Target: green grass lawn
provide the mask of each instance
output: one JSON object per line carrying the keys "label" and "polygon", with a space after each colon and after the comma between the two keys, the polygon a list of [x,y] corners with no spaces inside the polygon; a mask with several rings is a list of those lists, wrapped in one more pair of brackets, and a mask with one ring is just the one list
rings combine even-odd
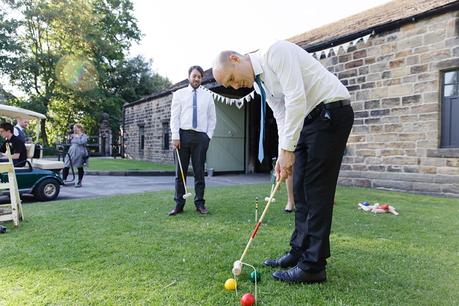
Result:
{"label": "green grass lawn", "polygon": [[[161,192],[93,199],[30,204],[23,205],[26,219],[17,230],[8,222],[9,233],[0,235],[0,305],[238,305],[242,293],[253,290],[253,284],[248,280],[245,267],[239,282],[239,295],[224,290],[223,283],[230,277],[233,262],[240,257],[254,226],[254,197],[264,198],[271,189],[267,184],[236,187],[210,188],[206,191],[207,203],[211,215],[201,216],[195,212],[191,203],[187,204],[185,213],[174,217],[168,217],[167,213],[172,207],[172,192]],[[282,210],[286,196],[284,187],[267,215],[245,259],[262,273],[257,305],[459,305],[459,200],[353,188],[340,188],[337,193],[331,239],[332,253],[327,269],[328,282],[318,285],[290,285],[274,281],[269,274],[274,270],[263,267],[261,263],[266,258],[279,255],[288,249],[288,241],[293,225],[293,214],[287,215]],[[370,214],[356,209],[357,202],[365,200],[390,203],[398,209],[400,216]]]}
{"label": "green grass lawn", "polygon": [[122,159],[90,158],[88,165],[88,170],[101,171],[115,171],[138,170],[165,170],[174,171],[176,166],[172,165],[162,164],[145,161]]}

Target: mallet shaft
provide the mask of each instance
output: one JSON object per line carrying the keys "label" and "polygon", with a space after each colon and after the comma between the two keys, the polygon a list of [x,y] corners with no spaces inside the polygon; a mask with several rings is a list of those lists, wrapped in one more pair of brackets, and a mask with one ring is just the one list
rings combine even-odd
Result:
{"label": "mallet shaft", "polygon": [[181,174],[182,178],[183,186],[184,184],[185,194],[187,194],[188,193],[185,179],[182,166],[179,153],[178,149],[176,147],[176,152],[178,161]]}
{"label": "mallet shaft", "polygon": [[258,197],[256,197],[256,203],[255,218],[255,222],[259,221],[258,220]]}
{"label": "mallet shaft", "polygon": [[266,214],[273,199],[274,195],[278,190],[282,181],[280,179],[276,184],[270,195],[270,196],[261,216],[260,217],[258,223],[257,223],[253,232],[244,250],[240,259],[241,263],[242,262],[252,242],[255,237],[260,226]]}

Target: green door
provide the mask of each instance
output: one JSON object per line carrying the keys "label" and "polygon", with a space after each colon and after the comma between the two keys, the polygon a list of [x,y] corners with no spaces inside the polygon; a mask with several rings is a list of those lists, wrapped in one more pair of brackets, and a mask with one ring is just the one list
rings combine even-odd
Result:
{"label": "green door", "polygon": [[212,168],[216,171],[244,171],[244,144],[245,124],[244,125],[245,104],[240,110],[235,104],[229,105],[217,101],[215,102],[216,110],[217,122],[213,138],[210,142],[209,148],[207,154],[207,169]]}

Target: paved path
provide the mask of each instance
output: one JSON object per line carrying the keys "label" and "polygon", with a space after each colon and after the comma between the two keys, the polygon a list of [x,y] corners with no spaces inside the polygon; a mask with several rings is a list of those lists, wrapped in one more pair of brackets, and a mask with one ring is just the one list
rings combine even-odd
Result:
{"label": "paved path", "polygon": [[[59,200],[100,197],[124,194],[148,192],[167,190],[174,190],[174,177],[170,176],[98,176],[86,175],[83,180],[83,188],[76,188],[73,186],[61,186],[61,190],[58,198]],[[269,183],[269,174],[253,174],[251,175],[224,175],[220,176],[206,177],[206,188],[225,186],[253,184]],[[24,195],[24,203],[36,202],[33,197]],[[192,177],[188,178],[188,186],[194,186],[194,181]],[[1,198],[0,202],[3,202]]]}

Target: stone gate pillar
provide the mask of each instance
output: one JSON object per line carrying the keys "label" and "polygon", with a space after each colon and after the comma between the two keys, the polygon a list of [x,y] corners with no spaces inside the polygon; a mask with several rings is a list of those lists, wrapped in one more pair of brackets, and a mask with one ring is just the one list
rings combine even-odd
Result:
{"label": "stone gate pillar", "polygon": [[112,154],[112,131],[109,122],[109,116],[107,113],[103,113],[99,128],[99,151],[101,156],[111,156]]}

